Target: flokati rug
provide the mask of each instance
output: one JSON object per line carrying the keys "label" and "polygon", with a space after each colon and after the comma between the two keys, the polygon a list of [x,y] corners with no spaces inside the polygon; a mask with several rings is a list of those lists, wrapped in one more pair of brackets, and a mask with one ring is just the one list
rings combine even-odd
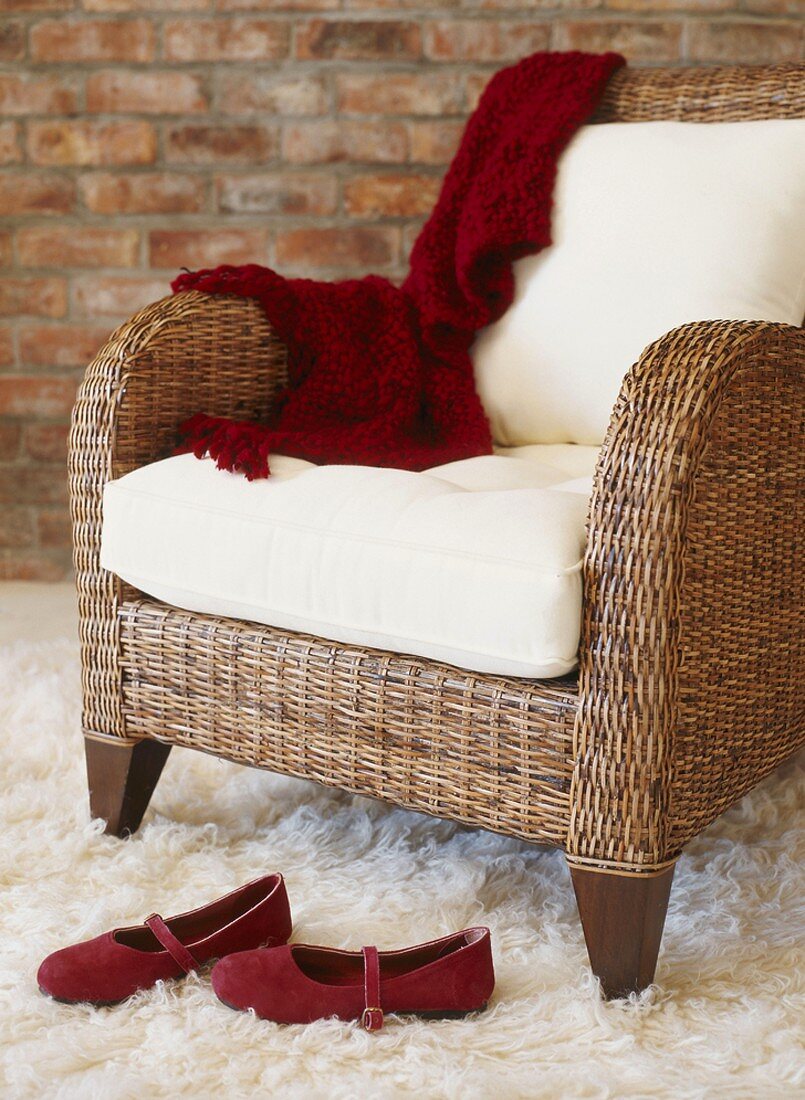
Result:
{"label": "flokati rug", "polygon": [[[602,1004],[590,976],[567,869],[560,854],[294,780],[288,780],[174,748],[140,834],[125,843],[102,835],[100,823],[88,821],[79,720],[78,652],[72,643],[57,641],[0,647],[0,1095],[6,1100],[49,1097],[107,1100],[170,1098],[452,1098],[459,1100],[525,1098],[792,1097],[805,1088],[800,1028],[805,1012],[801,972],[803,848],[801,763],[785,766],[693,843],[679,864],[655,987],[635,1003]],[[388,948],[425,940],[477,922],[492,926],[498,981],[491,1009],[479,1017],[444,1022],[394,1021],[377,1035],[336,1021],[284,1028],[227,1009],[214,999],[206,974],[140,994],[125,1005],[100,1010],[59,1005],[38,994],[34,977],[40,957],[59,946],[159,912],[169,915],[205,902],[264,871],[282,870],[287,880],[298,940],[353,947],[374,942]]]}

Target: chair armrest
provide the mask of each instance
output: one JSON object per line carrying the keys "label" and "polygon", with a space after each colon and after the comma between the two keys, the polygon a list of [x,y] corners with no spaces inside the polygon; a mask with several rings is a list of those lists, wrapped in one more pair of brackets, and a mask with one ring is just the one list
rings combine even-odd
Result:
{"label": "chair armrest", "polygon": [[98,736],[125,736],[121,714],[118,658],[117,607],[125,586],[99,565],[103,487],[108,481],[170,453],[179,421],[200,410],[214,415],[257,418],[267,410],[273,393],[286,379],[286,348],[276,339],[262,309],[255,301],[234,296],[210,296],[191,290],[154,302],[116,330],[87,368],[73,410],[68,459],[71,512],[79,605],[79,624],[84,672],[84,732]]}
{"label": "chair armrest", "polygon": [[805,716],[798,696],[805,677],[805,577],[801,497],[805,474],[805,331],[764,321],[690,323],[665,335],[648,348],[627,377],[615,407],[595,475],[583,576],[583,615],[569,849],[570,860],[623,871],[656,870],[676,858],[683,845],[798,747],[804,737]]}
{"label": "chair armrest", "polygon": [[73,412],[70,452],[71,474],[82,475],[102,465],[105,475],[103,482],[170,453],[178,422],[200,410],[215,415],[254,418],[264,413],[277,386],[286,380],[285,349],[273,335],[265,314],[254,300],[233,296],[212,296],[189,290],[148,305],[114,332],[86,370]]}

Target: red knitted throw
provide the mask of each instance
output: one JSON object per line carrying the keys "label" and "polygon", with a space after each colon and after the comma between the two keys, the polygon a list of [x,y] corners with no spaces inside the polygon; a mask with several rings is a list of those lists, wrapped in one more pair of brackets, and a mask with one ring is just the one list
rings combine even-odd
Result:
{"label": "red knitted throw", "polygon": [[495,75],[469,121],[435,207],[413,247],[409,275],[400,288],[378,275],[336,283],[286,278],[262,266],[224,267],[180,275],[171,288],[257,298],[277,335],[288,347],[289,384],[261,424],[197,414],[181,424],[182,450],[213,457],[220,468],[244,472],[248,479],[267,476],[270,451],[321,463],[384,466],[415,470],[492,452],[491,432],[475,388],[469,351],[477,332],[501,316],[514,296],[513,262],[550,244],[552,197],[558,158],[575,131],[593,112],[612,72],[625,62],[618,54],[538,53]]}

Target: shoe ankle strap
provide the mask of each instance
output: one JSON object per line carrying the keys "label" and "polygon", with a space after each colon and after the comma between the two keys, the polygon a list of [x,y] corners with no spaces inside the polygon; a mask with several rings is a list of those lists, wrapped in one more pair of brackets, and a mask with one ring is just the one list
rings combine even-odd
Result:
{"label": "shoe ankle strap", "polygon": [[180,968],[186,973],[199,969],[199,964],[187,947],[181,943],[177,937],[173,934],[159,914],[154,913],[143,922],[148,926],[158,941],[171,956]]}
{"label": "shoe ankle strap", "polygon": [[369,1031],[374,1031],[382,1028],[384,1020],[380,997],[380,971],[379,954],[376,946],[369,946],[362,949],[364,961],[364,981],[365,1007],[361,1018],[362,1026]]}

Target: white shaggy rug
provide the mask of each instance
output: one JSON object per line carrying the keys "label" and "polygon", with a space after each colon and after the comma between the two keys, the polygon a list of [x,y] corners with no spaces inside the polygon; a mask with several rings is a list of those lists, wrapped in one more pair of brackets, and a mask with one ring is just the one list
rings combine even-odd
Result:
{"label": "white shaggy rug", "polygon": [[[103,836],[100,823],[88,821],[79,724],[77,654],[72,642],[54,641],[0,647],[0,1096],[151,1100],[158,1097],[275,1098],[474,1098],[791,1097],[805,1090],[800,1026],[805,1012],[801,967],[802,766],[788,765],[714,825],[682,858],[674,887],[656,986],[635,1003],[603,1004],[590,977],[568,874],[560,854],[295,781],[237,767],[175,748],[139,835],[125,842]],[[263,872],[280,869],[287,879],[299,940],[344,946],[409,944],[477,922],[493,928],[498,982],[491,1008],[481,1016],[454,1022],[391,1021],[379,1035],[331,1020],[304,1027],[279,1027],[230,1010],[215,1001],[206,975],[144,993],[115,1008],[68,1007],[45,999],[36,989],[35,970],[44,953],[113,926],[137,922],[154,909],[169,915],[204,902]]]}

